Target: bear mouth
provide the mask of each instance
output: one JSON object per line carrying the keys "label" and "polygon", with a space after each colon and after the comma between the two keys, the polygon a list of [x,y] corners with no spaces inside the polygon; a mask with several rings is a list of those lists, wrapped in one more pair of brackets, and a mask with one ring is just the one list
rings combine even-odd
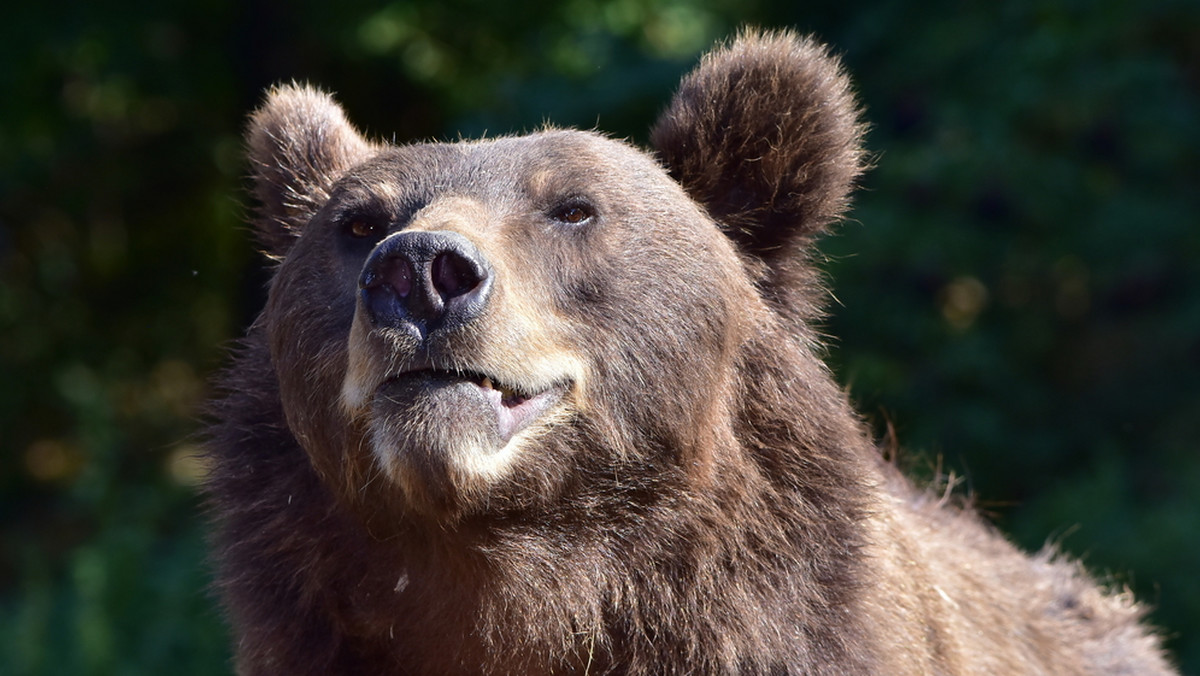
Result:
{"label": "bear mouth", "polygon": [[388,400],[398,404],[400,398],[412,403],[425,402],[429,408],[443,411],[446,425],[475,426],[481,416],[490,418],[493,425],[498,449],[503,447],[561,400],[569,385],[561,383],[534,390],[503,382],[493,376],[480,372],[443,370],[432,368],[423,368],[405,372],[387,379],[380,387],[380,393]]}

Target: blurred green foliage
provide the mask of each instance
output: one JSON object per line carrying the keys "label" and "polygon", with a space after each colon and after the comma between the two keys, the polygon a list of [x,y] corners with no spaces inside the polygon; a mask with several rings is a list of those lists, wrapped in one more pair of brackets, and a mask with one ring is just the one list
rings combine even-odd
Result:
{"label": "blurred green foliage", "polygon": [[1190,0],[970,3],[897,1],[811,6],[777,0],[569,0],[558,4],[471,1],[303,3],[209,1],[184,3],[112,2],[29,4],[7,15],[0,36],[0,493],[0,670],[7,674],[228,673],[227,638],[207,587],[202,516],[195,493],[197,411],[227,343],[246,327],[262,301],[265,274],[249,243],[239,134],[245,116],[272,82],[300,79],[334,89],[361,127],[402,141],[527,130],[543,123],[600,128],[644,143],[647,128],[696,54],[743,23],[813,31],[842,53],[865,103],[878,167],[866,177],[851,221],[824,245],[837,298],[829,322],[832,363],[880,434],[893,425],[917,472],[954,472],[1013,539],[1032,549],[1050,539],[1147,599],[1186,672],[1200,672],[1200,452],[1200,6]]}

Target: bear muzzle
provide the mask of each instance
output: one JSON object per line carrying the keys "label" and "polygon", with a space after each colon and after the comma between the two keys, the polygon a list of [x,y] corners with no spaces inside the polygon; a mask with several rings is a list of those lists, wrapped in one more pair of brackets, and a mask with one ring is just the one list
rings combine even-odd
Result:
{"label": "bear muzzle", "polygon": [[342,411],[360,424],[377,465],[404,490],[411,505],[439,512],[483,492],[508,476],[527,444],[570,420],[575,410],[575,391],[583,376],[583,364],[546,335],[544,305],[514,290],[528,288],[505,274],[502,260],[494,267],[478,245],[465,235],[448,230],[407,229],[390,235],[376,244],[359,273],[356,316],[348,340],[348,363],[340,399]]}

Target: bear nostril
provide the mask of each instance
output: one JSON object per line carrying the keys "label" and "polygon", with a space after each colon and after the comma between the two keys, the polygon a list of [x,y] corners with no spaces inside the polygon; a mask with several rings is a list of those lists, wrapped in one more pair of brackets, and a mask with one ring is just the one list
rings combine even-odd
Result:
{"label": "bear nostril", "polygon": [[483,281],[483,276],[473,263],[454,251],[446,251],[436,256],[432,262],[430,272],[432,285],[442,297],[448,299],[464,295],[472,290]]}
{"label": "bear nostril", "polygon": [[409,262],[401,258],[394,258],[384,263],[379,272],[379,282],[389,285],[399,298],[406,298],[412,290],[413,282],[413,271]]}

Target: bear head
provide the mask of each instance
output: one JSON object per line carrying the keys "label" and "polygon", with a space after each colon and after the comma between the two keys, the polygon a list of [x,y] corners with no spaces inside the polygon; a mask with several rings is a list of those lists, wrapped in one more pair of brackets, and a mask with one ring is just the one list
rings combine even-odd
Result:
{"label": "bear head", "polygon": [[262,323],[289,428],[322,478],[341,499],[380,520],[441,524],[601,500],[600,494],[634,496],[652,481],[708,482],[755,433],[747,391],[749,345],[772,342],[773,359],[817,364],[809,322],[818,314],[822,295],[810,257],[812,240],[840,216],[862,163],[857,110],[840,67],[815,43],[787,34],[748,33],[707,56],[683,84],[652,132],[653,153],[594,132],[548,129],[527,135],[451,143],[386,144],[367,140],[355,130],[329,96],[306,86],[279,86],[252,119],[248,142],[260,212],[256,222],[260,241],[276,266]]}

